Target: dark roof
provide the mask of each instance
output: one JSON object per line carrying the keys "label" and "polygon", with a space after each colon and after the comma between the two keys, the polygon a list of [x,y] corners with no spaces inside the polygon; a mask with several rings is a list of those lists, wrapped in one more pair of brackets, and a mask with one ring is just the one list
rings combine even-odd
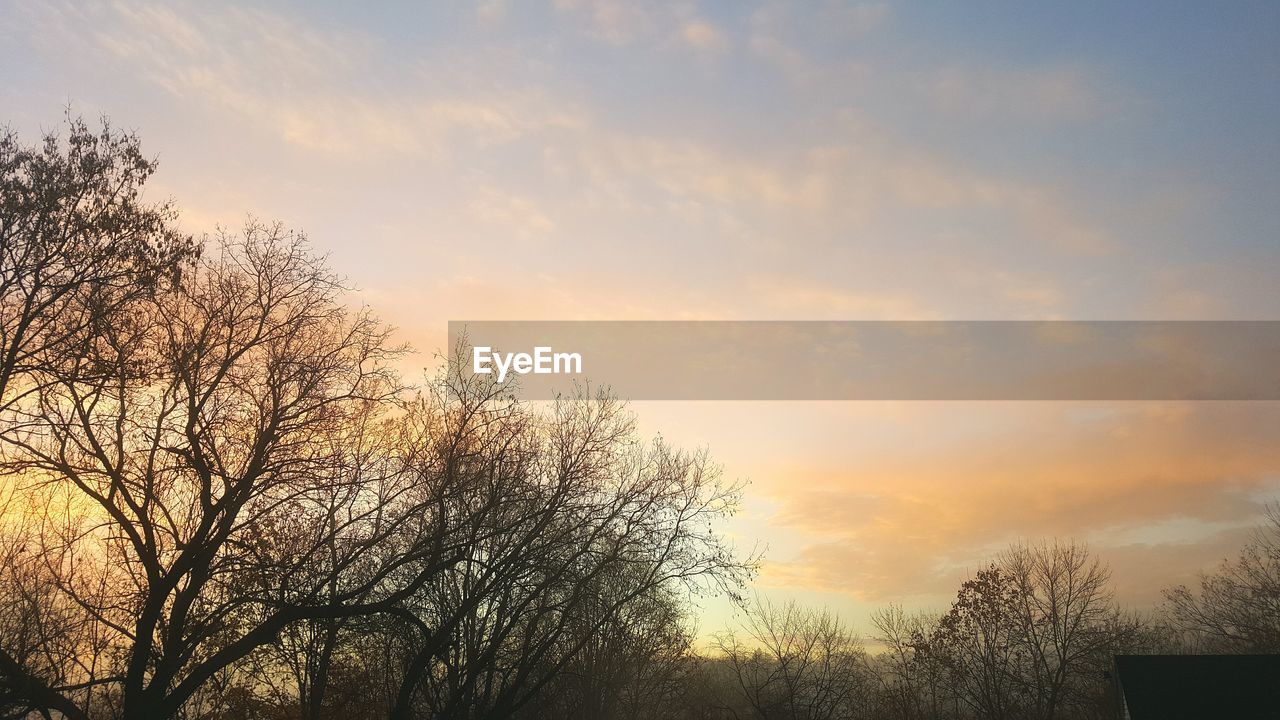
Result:
{"label": "dark roof", "polygon": [[1246,720],[1280,720],[1280,655],[1127,655],[1115,657],[1116,677],[1121,699],[1131,720],[1173,720],[1211,718]]}

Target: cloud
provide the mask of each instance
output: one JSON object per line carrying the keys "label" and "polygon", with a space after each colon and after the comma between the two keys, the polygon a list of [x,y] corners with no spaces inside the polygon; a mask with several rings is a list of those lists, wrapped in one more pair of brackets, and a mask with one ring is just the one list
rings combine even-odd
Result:
{"label": "cloud", "polygon": [[482,22],[487,23],[495,23],[501,21],[505,16],[507,10],[505,0],[484,0],[478,4],[476,11],[478,19]]}
{"label": "cloud", "polygon": [[[889,4],[882,2],[843,2],[839,0],[826,0],[805,5],[771,0],[761,4],[750,16],[748,45],[757,56],[782,70],[793,82],[819,82],[833,74],[829,59],[821,63],[811,55],[814,48],[831,47],[842,53],[855,46],[854,41],[884,25],[892,14]],[[834,67],[838,75],[848,68],[837,63]]]}
{"label": "cloud", "polygon": [[[952,591],[957,580],[1008,543],[1025,539],[1069,537],[1090,541],[1104,560],[1113,555],[1129,571],[1141,552],[1150,567],[1126,579],[1122,589],[1130,601],[1151,601],[1163,585],[1193,573],[1239,538],[1241,523],[1259,515],[1263,500],[1280,493],[1280,450],[1267,440],[1280,430],[1280,403],[1118,403],[1092,406],[1006,405],[1003,410],[961,403],[911,420],[922,437],[941,423],[968,421],[987,428],[945,448],[933,437],[928,449],[877,452],[851,467],[798,469],[766,490],[778,505],[772,524],[807,539],[792,556],[776,558],[765,569],[762,582],[771,586],[796,585],[880,601]],[[1197,540],[1196,526],[1208,528]]]}
{"label": "cloud", "polygon": [[799,319],[866,319],[889,320],[940,320],[940,314],[921,300],[900,292],[853,291],[821,286],[811,280],[773,276],[758,276],[749,279],[747,284],[758,305],[756,312],[769,317],[787,317]]}
{"label": "cloud", "polygon": [[[953,208],[982,221],[974,235],[993,223],[1011,224],[1023,236],[1068,253],[1104,254],[1113,250],[1105,231],[1052,188],[983,175],[951,163],[869,117],[851,119],[843,112],[813,117],[812,126],[761,151],[758,143],[682,137],[679,130],[662,134],[612,123],[614,110],[589,95],[533,84],[497,80],[489,67],[460,72],[453,66],[417,61],[391,63],[375,39],[358,33],[325,30],[277,13],[226,6],[184,6],[181,12],[157,3],[125,3],[82,10],[57,6],[32,11],[57,30],[50,43],[88,47],[90,54],[152,83],[180,102],[275,136],[293,148],[351,163],[401,162],[420,157],[468,171],[500,161],[502,151],[539,158],[541,175],[560,178],[569,191],[591,196],[591,202],[651,217],[668,213],[692,221],[692,226],[761,243],[793,242],[804,236],[894,231],[906,215],[915,223],[935,215],[949,233],[959,230]],[[755,32],[866,33],[884,23],[888,11],[878,5],[823,5],[824,25],[813,29],[787,9],[768,5],[754,17]],[[644,6],[604,1],[566,5],[561,12],[589,12],[593,17],[637,30],[659,19],[628,20]],[[660,21],[685,30],[684,39],[708,47],[728,40],[722,31],[675,8],[663,14]],[[504,169],[503,178],[488,182],[493,187],[523,181]],[[479,196],[463,207],[488,207],[493,199]]]}
{"label": "cloud", "polygon": [[724,35],[712,25],[704,21],[694,20],[686,23],[681,29],[681,36],[685,43],[696,50],[704,52],[722,52],[727,49],[728,43]]}
{"label": "cloud", "polygon": [[578,15],[585,14],[588,20],[591,36],[610,45],[617,47],[627,46],[654,33],[657,22],[653,15],[655,5],[625,0],[554,0],[553,5],[561,13]]}
{"label": "cloud", "polygon": [[495,188],[483,188],[469,205],[467,210],[475,217],[483,222],[494,224],[520,237],[540,236],[552,232],[555,228],[555,222],[544,213],[534,201],[518,195],[510,194]]}
{"label": "cloud", "polygon": [[[658,208],[723,220],[730,230],[766,241],[764,227],[785,228],[787,245],[808,244],[807,236],[897,234],[907,225],[919,225],[937,217],[937,232],[957,235],[972,227],[978,244],[990,246],[989,226],[1003,227],[1003,236],[1068,255],[1097,256],[1116,250],[1105,230],[1070,198],[1050,187],[978,174],[924,149],[869,120],[858,119],[821,128],[809,145],[781,145],[766,152],[705,140],[696,141],[612,129],[597,122],[581,125],[572,137],[556,137],[544,150],[544,158],[560,175],[580,176],[592,193],[628,212],[650,212]],[[1040,304],[1052,302],[1050,289],[1009,288],[1010,298],[1028,300],[1034,291]]]}
{"label": "cloud", "polygon": [[508,142],[538,128],[576,123],[570,111],[527,89],[497,87],[481,91],[442,69],[413,68],[388,83],[369,81],[384,63],[374,39],[351,33],[323,31],[274,12],[233,6],[184,5],[181,14],[171,6],[128,2],[93,6],[84,12],[53,6],[34,10],[42,25],[56,32],[46,37],[51,44],[81,46],[107,62],[120,64],[184,102],[208,106],[210,110],[269,130],[291,144],[307,150],[348,157],[443,153],[456,142],[483,146]]}

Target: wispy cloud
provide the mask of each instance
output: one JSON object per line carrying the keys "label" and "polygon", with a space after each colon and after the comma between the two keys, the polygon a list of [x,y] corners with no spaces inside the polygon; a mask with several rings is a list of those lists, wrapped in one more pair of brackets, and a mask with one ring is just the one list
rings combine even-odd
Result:
{"label": "wispy cloud", "polygon": [[421,67],[389,80],[379,76],[377,41],[352,33],[322,31],[270,11],[234,6],[186,6],[182,14],[169,5],[124,2],[92,6],[86,10],[55,6],[39,7],[32,11],[42,26],[55,30],[45,36],[56,45],[79,45],[100,60],[128,67],[182,101],[204,105],[214,112],[270,130],[287,142],[309,150],[351,156],[385,153],[441,153],[452,143],[493,144],[507,142],[541,126],[574,124],[572,113],[531,92],[517,88],[477,90],[439,70]]}

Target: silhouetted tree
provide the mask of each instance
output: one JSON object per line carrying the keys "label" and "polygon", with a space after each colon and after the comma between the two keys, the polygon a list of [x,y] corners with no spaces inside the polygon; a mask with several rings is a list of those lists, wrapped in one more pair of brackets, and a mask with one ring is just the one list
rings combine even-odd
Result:
{"label": "silhouetted tree", "polygon": [[1081,545],[1057,542],[1050,544],[1014,545],[998,561],[964,582],[952,607],[940,620],[935,630],[914,648],[923,660],[940,663],[948,670],[950,690],[973,715],[980,718],[1051,718],[1093,716],[1104,705],[1107,688],[1101,679],[1113,654],[1133,650],[1140,638],[1140,620],[1124,615],[1115,605],[1109,585],[1109,571]]}
{"label": "silhouetted tree", "polygon": [[764,720],[840,720],[864,716],[870,684],[864,673],[864,651],[859,640],[843,622],[827,610],[811,611],[790,602],[778,607],[758,596],[752,602],[741,606],[744,616],[741,633],[732,630],[717,637],[713,645],[726,659],[735,693],[724,701],[734,717],[748,716]]}
{"label": "silhouetted tree", "polygon": [[[168,204],[149,204],[142,199],[143,186],[155,168],[155,162],[143,156],[136,136],[112,130],[106,122],[96,135],[82,120],[68,118],[66,138],[49,132],[38,145],[27,146],[12,129],[0,133],[0,440],[12,439],[38,411],[43,391],[65,378],[102,330],[122,321],[127,308],[138,298],[169,288],[199,253],[198,244],[175,229],[175,213]],[[108,651],[92,622],[87,622],[73,600],[58,591],[55,575],[80,558],[63,547],[48,555],[36,536],[57,525],[59,508],[73,501],[63,494],[17,500],[25,492],[9,473],[0,473],[5,509],[0,539],[5,557],[0,589],[7,601],[0,611],[0,708],[18,716],[64,705],[55,687],[90,683],[101,654]],[[45,509],[54,513],[42,522],[36,518]],[[0,441],[0,459],[12,449]]]}
{"label": "silhouetted tree", "polygon": [[[404,604],[405,636],[419,641],[408,659],[392,717],[409,717],[415,712],[444,717],[515,717],[566,671],[589,660],[588,653],[613,632],[615,642],[633,633],[637,643],[665,594],[713,587],[732,591],[744,578],[750,563],[738,560],[713,531],[713,523],[736,507],[738,488],[720,483],[718,471],[702,453],[683,453],[661,442],[639,443],[630,414],[608,394],[562,397],[544,418],[501,405],[484,425],[484,434],[503,438],[501,442],[485,441],[475,458],[484,484],[481,496],[499,499],[500,506],[477,531],[463,562]],[[458,629],[442,643],[411,628],[439,626],[441,617]],[[613,688],[577,686],[579,705],[605,698]]]}
{"label": "silhouetted tree", "polygon": [[1106,700],[1107,685],[1102,682],[1102,673],[1110,668],[1112,655],[1135,650],[1142,639],[1140,619],[1120,612],[1110,586],[1111,571],[1081,544],[1068,542],[1015,545],[1002,555],[1001,566],[1017,585],[1017,621],[1023,646],[1027,649],[1031,667],[1023,670],[1030,718],[1085,717]]}
{"label": "silhouetted tree", "polygon": [[873,675],[879,686],[877,716],[907,720],[949,717],[954,707],[955,699],[946,682],[946,668],[934,658],[920,651],[936,630],[939,620],[937,616],[924,613],[907,614],[900,606],[891,605],[872,613],[871,621],[877,632],[876,640],[885,648],[872,662]]}
{"label": "silhouetted tree", "polygon": [[[167,210],[134,208],[137,186],[150,170],[131,142],[91,137],[76,125],[70,162],[92,176],[90,209],[51,210],[38,202],[10,204],[38,219],[6,224],[6,251],[27,244],[5,261],[19,310],[5,303],[6,381],[0,466],[23,501],[0,528],[1,584],[15,601],[0,611],[0,707],[8,714],[53,713],[72,718],[415,716],[515,717],[554,682],[581,714],[604,708],[621,716],[654,699],[662,672],[688,647],[680,601],[689,591],[737,589],[751,569],[722,543],[713,523],[734,510],[739,492],[704,455],[639,441],[623,404],[603,392],[565,397],[545,412],[517,402],[490,378],[465,375],[456,363],[414,395],[390,368],[401,349],[389,344],[389,330],[364,310],[350,310],[339,301],[346,288],[297,234],[251,222],[239,236],[223,234],[202,257],[168,228]],[[48,184],[51,159],[6,150],[14,184]],[[49,237],[80,238],[49,248]],[[75,322],[52,321],[55,310]]]}
{"label": "silhouetted tree", "polygon": [[405,471],[388,415],[401,388],[386,363],[397,352],[386,344],[387,330],[365,312],[349,312],[336,301],[342,287],[300,240],[276,227],[249,226],[241,238],[225,238],[217,257],[203,259],[178,287],[137,299],[115,322],[103,327],[37,396],[38,403],[14,410],[5,467],[20,476],[30,494],[74,497],[46,520],[36,541],[52,585],[75,606],[105,652],[50,680],[33,667],[10,663],[5,673],[40,694],[39,703],[74,718],[104,713],[125,718],[170,717],[201,698],[210,683],[297,621],[363,615],[388,606],[455,560],[458,541],[431,511],[433,500]]}
{"label": "silhouetted tree", "polygon": [[519,717],[591,720],[639,720],[656,717],[671,717],[676,711],[692,640],[682,598],[674,588],[658,587],[620,603],[635,590],[633,583],[623,579],[606,578],[576,615],[575,625],[564,634],[572,651],[568,662],[521,712]]}
{"label": "silhouetted tree", "polygon": [[1003,720],[1025,717],[1028,712],[1028,702],[1021,673],[1030,663],[1029,651],[1020,642],[1018,587],[1010,574],[994,564],[963,583],[949,611],[943,615],[931,636],[917,646],[917,651],[925,661],[937,663],[947,668],[951,692],[977,717],[992,720]]}
{"label": "silhouetted tree", "polygon": [[1165,592],[1166,604],[1175,628],[1188,634],[1193,649],[1212,652],[1280,653],[1280,504],[1268,504],[1265,523],[1256,530],[1236,559],[1223,562],[1216,573],[1202,574],[1197,591],[1181,585]]}
{"label": "silhouetted tree", "polygon": [[146,204],[141,195],[145,183],[156,168],[155,161],[144,156],[136,136],[115,131],[105,122],[96,135],[81,119],[68,118],[66,139],[49,132],[38,146],[26,146],[12,129],[0,133],[0,410],[36,391],[65,356],[77,354],[97,330],[111,323],[131,300],[173,279],[198,252],[197,244],[174,227],[176,215],[170,204]]}

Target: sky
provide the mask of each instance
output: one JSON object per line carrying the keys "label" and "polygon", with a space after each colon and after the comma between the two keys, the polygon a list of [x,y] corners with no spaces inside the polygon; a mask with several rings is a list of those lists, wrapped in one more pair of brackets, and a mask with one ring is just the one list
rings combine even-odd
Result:
{"label": "sky", "polygon": [[[419,350],[414,367],[430,366],[451,320],[590,319],[896,320],[1049,319],[1277,319],[1280,308],[1280,3],[1008,3],[510,1],[379,4],[0,1],[0,121],[31,137],[58,127],[65,110],[136,131],[161,164],[148,193],[174,199],[192,233],[239,225],[249,215],[299,228],[360,291],[351,300],[369,305]],[[726,528],[740,547],[767,549],[755,588],[768,596],[830,606],[866,631],[866,613],[888,602],[942,609],[962,579],[1010,542],[1054,537],[1083,540],[1113,568],[1118,599],[1134,608],[1152,607],[1166,588],[1235,553],[1267,500],[1280,498],[1280,403],[1009,402],[687,403],[634,403],[643,431],[713,453],[729,478],[749,481],[742,513]],[[727,609],[712,601],[703,610],[704,631],[725,623]]]}

